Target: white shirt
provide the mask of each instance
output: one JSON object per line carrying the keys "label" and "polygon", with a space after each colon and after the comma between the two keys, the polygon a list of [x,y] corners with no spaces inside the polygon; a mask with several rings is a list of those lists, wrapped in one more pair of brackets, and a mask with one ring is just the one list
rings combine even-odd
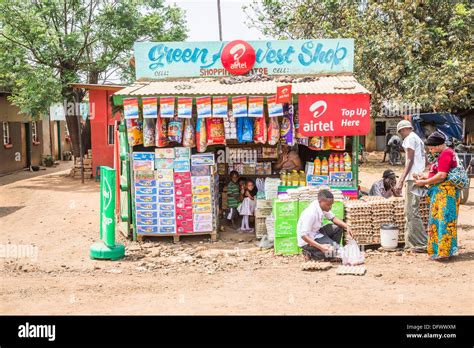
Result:
{"label": "white shirt", "polygon": [[318,232],[322,226],[322,220],[324,216],[331,221],[335,216],[332,212],[326,212],[322,211],[318,200],[315,200],[303,211],[298,221],[297,228],[297,232],[298,246],[301,247],[307,244],[302,238],[304,236],[308,236],[313,240],[319,238],[324,235]]}
{"label": "white shirt", "polygon": [[[409,148],[414,151],[414,161],[413,165],[406,178],[406,180],[414,180],[412,175],[415,173],[423,173],[425,166],[425,153],[424,144],[420,137],[413,131],[404,139],[404,140],[402,145],[405,151]],[[406,158],[406,164],[409,157],[405,156]]]}

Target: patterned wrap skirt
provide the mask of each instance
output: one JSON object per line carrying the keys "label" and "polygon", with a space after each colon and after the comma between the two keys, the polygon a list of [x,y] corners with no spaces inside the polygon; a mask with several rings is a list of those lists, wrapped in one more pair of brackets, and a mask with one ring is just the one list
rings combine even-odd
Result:
{"label": "patterned wrap skirt", "polygon": [[427,251],[430,257],[434,259],[447,258],[458,254],[457,237],[457,220],[459,211],[460,195],[460,190],[456,189],[454,185],[446,180],[438,184],[431,186],[428,191],[430,207],[428,226],[428,238]]}

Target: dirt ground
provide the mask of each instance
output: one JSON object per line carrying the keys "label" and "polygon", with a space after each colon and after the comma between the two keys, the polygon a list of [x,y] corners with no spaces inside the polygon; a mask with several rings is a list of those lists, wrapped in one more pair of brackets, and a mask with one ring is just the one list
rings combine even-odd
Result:
{"label": "dirt ground", "polygon": [[[66,176],[66,171],[47,170],[32,177],[22,172],[16,181],[10,176],[0,178],[0,245],[2,253],[0,296],[0,314],[309,314],[474,314],[474,219],[474,187],[471,187],[471,200],[460,208],[459,227],[460,256],[447,263],[428,261],[426,254],[407,254],[401,251],[393,252],[366,251],[367,274],[363,276],[340,276],[335,274],[335,267],[325,271],[304,272],[300,270],[302,256],[274,256],[271,250],[261,250],[252,236],[233,233],[221,233],[217,242],[213,243],[206,237],[196,236],[185,238],[178,244],[173,244],[170,238],[157,238],[138,243],[117,237],[127,248],[127,257],[120,261],[95,261],[88,258],[89,247],[99,236],[99,184],[92,181],[83,185]],[[387,165],[380,164],[380,154],[370,154],[370,164],[361,166],[361,185],[367,187],[379,177]]]}

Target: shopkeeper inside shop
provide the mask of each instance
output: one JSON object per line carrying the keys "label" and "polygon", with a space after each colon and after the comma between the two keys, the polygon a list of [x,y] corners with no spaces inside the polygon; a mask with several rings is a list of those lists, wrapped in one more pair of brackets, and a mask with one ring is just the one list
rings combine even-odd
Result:
{"label": "shopkeeper inside shop", "polygon": [[279,170],[284,170],[288,171],[295,170],[303,170],[303,165],[297,150],[296,146],[292,147],[285,145],[281,145],[281,154],[278,160],[274,165],[274,169]]}

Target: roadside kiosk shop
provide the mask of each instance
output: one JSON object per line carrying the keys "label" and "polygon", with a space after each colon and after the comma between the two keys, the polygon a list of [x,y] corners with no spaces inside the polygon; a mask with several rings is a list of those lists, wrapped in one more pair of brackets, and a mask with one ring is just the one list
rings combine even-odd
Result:
{"label": "roadside kiosk shop", "polygon": [[[358,178],[358,136],[368,134],[370,122],[370,93],[353,78],[353,39],[330,39],[326,40],[308,40],[205,42],[140,42],[135,44],[136,82],[113,95],[114,105],[123,107],[118,147],[121,199],[120,217],[125,234],[138,238],[142,236],[173,236],[177,241],[182,236],[194,234],[209,234],[214,240],[219,229],[219,216],[225,204],[222,193],[230,172],[235,169],[241,176],[253,179],[259,190],[258,198],[268,202],[294,186],[313,185],[327,185],[340,189],[346,199],[357,198]],[[294,173],[282,173],[274,167],[283,144],[296,147],[306,165],[304,179],[295,184]],[[316,156],[322,165],[318,172]]]}

